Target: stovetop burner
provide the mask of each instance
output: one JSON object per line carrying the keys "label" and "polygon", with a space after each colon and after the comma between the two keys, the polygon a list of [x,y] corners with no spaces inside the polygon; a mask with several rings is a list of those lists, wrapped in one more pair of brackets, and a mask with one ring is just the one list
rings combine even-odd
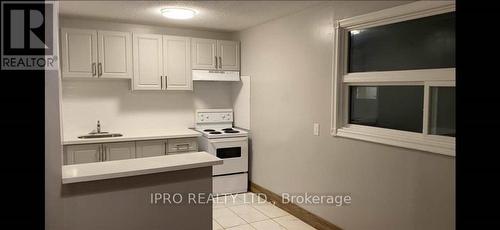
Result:
{"label": "stovetop burner", "polygon": [[224,130],[224,133],[239,133],[239,131],[231,129],[229,130]]}
{"label": "stovetop burner", "polygon": [[228,131],[233,130],[233,128],[223,128],[222,131]]}
{"label": "stovetop burner", "polygon": [[217,131],[213,131],[209,132],[209,134],[223,134],[221,132]]}
{"label": "stovetop burner", "polygon": [[207,132],[213,132],[216,130],[212,129],[205,129],[202,131]]}

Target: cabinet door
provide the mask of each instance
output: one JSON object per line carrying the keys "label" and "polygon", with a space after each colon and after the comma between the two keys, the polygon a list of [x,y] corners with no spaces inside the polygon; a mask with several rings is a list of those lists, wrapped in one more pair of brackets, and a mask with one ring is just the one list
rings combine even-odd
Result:
{"label": "cabinet door", "polygon": [[98,71],[98,76],[102,78],[132,78],[132,44],[131,34],[126,32],[104,31],[98,31],[98,50],[99,54]]}
{"label": "cabinet door", "polygon": [[216,69],[216,57],[217,59],[216,49],[217,41],[210,39],[192,38],[192,69]]}
{"label": "cabinet door", "polygon": [[136,144],[136,154],[137,158],[144,157],[146,157],[161,156],[166,154],[166,140],[154,140],[150,141],[137,141]]}
{"label": "cabinet door", "polygon": [[65,151],[64,160],[65,164],[75,164],[88,163],[97,162],[101,160],[101,144],[91,144],[89,145],[77,145],[65,146]]}
{"label": "cabinet door", "polygon": [[86,78],[97,77],[97,31],[93,30],[63,28],[61,29],[62,57],[62,77],[68,78],[73,77],[82,77]]}
{"label": "cabinet door", "polygon": [[111,161],[116,160],[131,159],[136,157],[135,150],[135,142],[119,142],[117,143],[111,143],[103,144],[104,150],[104,161]]}
{"label": "cabinet door", "polygon": [[192,40],[188,37],[168,36],[163,36],[163,52],[165,81],[165,86],[166,90],[192,90],[191,62],[191,51],[190,53],[191,46],[190,41]]}
{"label": "cabinet door", "polygon": [[217,51],[219,58],[218,62],[219,66],[219,69],[226,70],[239,70],[240,68],[240,63],[239,61],[240,57],[239,50],[239,42],[235,41],[219,40],[217,42]]}
{"label": "cabinet door", "polygon": [[162,39],[162,35],[148,34],[133,34],[133,60],[134,64],[133,87],[134,90],[162,90],[163,76]]}

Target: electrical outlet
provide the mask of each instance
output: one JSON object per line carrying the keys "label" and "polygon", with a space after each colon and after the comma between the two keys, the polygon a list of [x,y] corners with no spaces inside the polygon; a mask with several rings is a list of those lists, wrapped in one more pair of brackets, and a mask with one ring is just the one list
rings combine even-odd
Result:
{"label": "electrical outlet", "polygon": [[313,135],[318,136],[319,136],[319,123],[313,123]]}

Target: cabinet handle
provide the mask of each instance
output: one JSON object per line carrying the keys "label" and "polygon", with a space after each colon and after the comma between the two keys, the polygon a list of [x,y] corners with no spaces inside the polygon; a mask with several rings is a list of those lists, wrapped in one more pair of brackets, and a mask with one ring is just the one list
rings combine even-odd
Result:
{"label": "cabinet handle", "polygon": [[96,76],[96,64],[94,61],[92,64],[92,76]]}
{"label": "cabinet handle", "polygon": [[217,70],[218,67],[218,61],[217,56],[213,56],[215,57],[215,66]]}
{"label": "cabinet handle", "polygon": [[165,89],[164,87],[165,91],[167,89],[168,81],[168,76],[167,75],[163,76],[165,77]]}
{"label": "cabinet handle", "polygon": [[104,160],[102,161],[107,161],[107,149],[104,145],[103,150],[104,150],[103,154],[103,158]]}
{"label": "cabinet handle", "polygon": [[160,76],[160,88],[163,89],[163,76]]}
{"label": "cabinet handle", "polygon": [[[188,150],[189,150],[189,144],[187,143],[183,143],[185,144],[180,144],[176,145],[176,149],[179,150],[183,150],[181,151]],[[185,148],[182,148],[183,147]]]}
{"label": "cabinet handle", "polygon": [[98,66],[98,73],[99,77],[102,76],[102,63],[99,63]]}
{"label": "cabinet handle", "polygon": [[220,55],[219,58],[219,68],[222,69],[222,60]]}
{"label": "cabinet handle", "polygon": [[98,161],[101,161],[102,155],[102,148],[100,145],[98,148]]}

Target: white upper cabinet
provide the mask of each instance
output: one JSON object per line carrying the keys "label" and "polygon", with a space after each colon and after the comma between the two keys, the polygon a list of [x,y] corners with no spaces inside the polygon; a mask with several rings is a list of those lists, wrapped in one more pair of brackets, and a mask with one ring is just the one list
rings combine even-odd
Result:
{"label": "white upper cabinet", "polygon": [[93,30],[74,29],[62,28],[61,31],[62,55],[62,77],[87,77],[89,78],[97,76],[97,31]]}
{"label": "white upper cabinet", "polygon": [[193,38],[192,41],[192,69],[224,70],[234,70],[236,71],[240,69],[239,41],[220,40]]}
{"label": "white upper cabinet", "polygon": [[98,49],[99,53],[98,76],[104,78],[126,78],[130,79],[132,76],[132,47],[131,34],[126,32],[104,31],[98,31]]}
{"label": "white upper cabinet", "polygon": [[164,81],[164,89],[169,90],[192,90],[191,62],[191,38],[187,37],[171,36],[163,36],[163,62],[164,64],[163,69],[165,77]]}
{"label": "white upper cabinet", "polygon": [[224,70],[239,70],[240,68],[239,57],[240,57],[239,50],[239,42],[235,41],[219,40],[217,42],[218,64],[218,68]]}
{"label": "white upper cabinet", "polygon": [[133,34],[133,61],[134,65],[133,86],[133,90],[163,90],[163,58],[162,39],[162,35],[150,34]]}
{"label": "white upper cabinet", "polygon": [[62,54],[63,58],[62,63],[63,71],[62,76],[66,78],[76,77],[83,78],[89,77],[106,78],[132,78],[132,57],[131,34],[126,32],[101,31],[81,29],[61,28],[62,50]]}
{"label": "white upper cabinet", "polygon": [[216,64],[218,60],[217,53],[217,40],[210,39],[192,38],[192,69],[215,69],[217,68]]}

